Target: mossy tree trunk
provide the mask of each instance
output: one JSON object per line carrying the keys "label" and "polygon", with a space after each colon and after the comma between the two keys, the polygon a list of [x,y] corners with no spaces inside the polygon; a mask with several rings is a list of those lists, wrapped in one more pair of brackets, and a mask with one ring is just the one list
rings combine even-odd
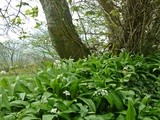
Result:
{"label": "mossy tree trunk", "polygon": [[60,57],[63,58],[67,59],[71,58],[75,60],[75,61],[81,58],[87,57],[89,53],[90,53],[88,49],[82,42],[78,35],[72,22],[72,18],[69,9],[68,4],[66,0],[40,0],[41,4],[45,14],[48,26],[48,30],[51,38],[52,43]]}
{"label": "mossy tree trunk", "polygon": [[109,33],[109,41],[111,44],[111,50],[114,52],[119,51],[124,48],[127,51],[133,53],[144,54],[148,55],[147,54],[152,52],[157,51],[160,45],[160,38],[159,36],[160,32],[159,28],[160,22],[160,8],[159,6],[160,2],[159,0],[155,1],[145,0],[121,0],[117,2],[114,1],[116,0],[97,0],[103,9],[106,20],[107,26]]}

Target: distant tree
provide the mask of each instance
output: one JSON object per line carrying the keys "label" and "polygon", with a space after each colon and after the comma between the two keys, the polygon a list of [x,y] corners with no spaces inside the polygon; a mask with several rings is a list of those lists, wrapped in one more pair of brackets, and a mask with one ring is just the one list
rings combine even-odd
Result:
{"label": "distant tree", "polygon": [[28,63],[26,62],[29,61],[25,58],[24,53],[25,48],[26,50],[26,45],[22,44],[18,42],[13,41],[9,40],[11,41],[6,41],[1,44],[4,44],[0,46],[0,69],[5,69],[7,71],[12,67],[17,66],[15,65],[20,66]]}
{"label": "distant tree", "polygon": [[40,27],[39,32],[36,33],[29,37],[30,50],[31,48],[32,50],[33,51],[38,54],[42,57],[43,57],[44,61],[46,59],[53,59],[51,60],[59,58],[58,57],[58,56],[55,50],[52,45],[52,43],[50,39],[50,37],[47,30],[41,28]]}

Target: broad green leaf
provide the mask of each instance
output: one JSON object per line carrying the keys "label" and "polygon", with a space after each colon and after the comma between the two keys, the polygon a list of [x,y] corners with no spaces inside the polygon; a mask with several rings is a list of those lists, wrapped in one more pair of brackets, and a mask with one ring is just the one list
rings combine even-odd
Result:
{"label": "broad green leaf", "polygon": [[69,90],[71,94],[72,99],[73,98],[76,97],[76,96],[78,92],[79,86],[78,85],[79,81],[78,80],[76,80],[73,82],[72,83],[70,87],[70,90]]}
{"label": "broad green leaf", "polygon": [[46,101],[41,101],[41,103],[39,107],[40,109],[48,111],[51,109],[52,109],[53,105],[51,105],[45,100]]}
{"label": "broad green leaf", "polygon": [[109,103],[111,108],[113,108],[114,104],[114,98],[113,97],[110,93],[106,96],[105,97]]}
{"label": "broad green leaf", "polygon": [[44,91],[44,87],[42,85],[41,81],[37,78],[35,81],[39,90],[43,92]]}
{"label": "broad green leaf", "polygon": [[60,113],[62,112],[58,113],[58,115],[63,117],[64,119],[65,120],[70,120],[71,119],[69,115],[70,114]]}
{"label": "broad green leaf", "polygon": [[156,75],[149,73],[148,72],[147,76],[152,78],[153,79],[157,80],[157,79]]}
{"label": "broad green leaf", "polygon": [[73,119],[75,120],[86,120],[83,118],[78,116]]}
{"label": "broad green leaf", "polygon": [[107,99],[111,106],[112,107],[115,105],[118,110],[122,110],[123,108],[123,103],[120,97],[119,98],[119,94],[118,96],[115,92],[112,92],[108,94],[105,98]]}
{"label": "broad green leaf", "polygon": [[0,108],[8,108],[6,109],[11,110],[9,103],[8,97],[6,93],[2,87],[0,90],[1,92],[2,90],[2,94],[0,94],[1,95],[0,98]]}
{"label": "broad green leaf", "polygon": [[70,106],[73,110],[78,111],[80,110],[78,106],[75,104],[73,104]]}
{"label": "broad green leaf", "polygon": [[75,113],[77,111],[73,110],[75,109],[69,108],[68,109],[62,112],[63,113],[67,113],[67,114],[71,113]]}
{"label": "broad green leaf", "polygon": [[144,80],[147,80],[147,76],[144,74],[140,74],[140,76],[142,76]]}
{"label": "broad green leaf", "polygon": [[85,117],[88,112],[88,106],[84,105],[84,106],[80,103],[75,104],[80,108],[80,111],[81,117]]}
{"label": "broad green leaf", "polygon": [[98,117],[97,115],[88,115],[90,116],[86,116],[85,119],[86,120],[106,120],[106,119],[102,117]]}
{"label": "broad green leaf", "polygon": [[67,110],[69,108],[61,101],[56,101],[58,102],[54,104],[54,107],[58,108],[58,110],[62,111],[60,112]]}
{"label": "broad green leaf", "polygon": [[42,99],[46,100],[46,99],[50,98],[53,94],[49,92],[44,92],[43,96],[42,94]]}
{"label": "broad green leaf", "polygon": [[[4,116],[5,120],[16,120],[16,113],[11,113],[8,115]],[[4,120],[2,119],[0,118],[0,120]]]}
{"label": "broad green leaf", "polygon": [[85,117],[86,120],[110,120],[114,118],[111,118],[115,115],[111,113],[106,113],[108,114],[100,115],[90,115]]}
{"label": "broad green leaf", "polygon": [[116,105],[117,109],[122,110],[123,109],[123,105],[122,100],[117,94],[113,92],[112,94],[111,92],[111,94],[114,99],[114,104]]}
{"label": "broad green leaf", "polygon": [[141,113],[141,111],[145,108],[147,108],[145,107],[147,106],[142,103],[140,103],[139,108],[139,113]]}
{"label": "broad green leaf", "polygon": [[26,93],[19,93],[19,95],[22,101],[23,99],[24,101],[26,94]]}
{"label": "broad green leaf", "polygon": [[37,120],[38,118],[34,116],[25,116],[27,117],[23,117],[22,120]]}
{"label": "broad green leaf", "polygon": [[36,110],[39,111],[40,109],[41,101],[36,101],[31,103],[31,107],[35,109],[36,112]]}
{"label": "broad green leaf", "polygon": [[24,110],[24,114],[33,114],[31,115],[36,114],[37,114],[39,110],[35,110],[35,109],[30,107],[30,108]]}
{"label": "broad green leaf", "polygon": [[128,108],[126,114],[126,120],[136,120],[136,113],[135,109],[133,105],[133,103],[130,99],[128,102]]}
{"label": "broad green leaf", "polygon": [[145,104],[148,102],[151,96],[152,95],[147,95],[142,99],[142,103]]}
{"label": "broad green leaf", "polygon": [[15,106],[16,107],[21,106],[25,107],[25,106],[29,105],[29,102],[21,100],[16,100],[11,102],[10,101],[10,106]]}
{"label": "broad green leaf", "polygon": [[42,120],[53,120],[53,118],[57,117],[57,115],[47,114],[42,116]]}
{"label": "broad green leaf", "polygon": [[117,120],[126,120],[126,119],[125,115],[120,114],[116,119]]}
{"label": "broad green leaf", "polygon": [[[144,117],[143,120],[154,120],[152,118],[148,117]],[[157,118],[157,120],[158,120],[158,119]]]}
{"label": "broad green leaf", "polygon": [[46,74],[43,70],[42,72],[39,72],[37,77],[36,78],[40,80],[42,84],[49,85],[50,83],[50,79],[48,75],[47,76],[47,72]]}
{"label": "broad green leaf", "polygon": [[21,86],[26,93],[31,93],[31,91],[28,86],[21,82],[20,81],[21,85]]}
{"label": "broad green leaf", "polygon": [[14,90],[16,92],[20,92],[25,93],[23,92],[27,93],[31,93],[31,92],[27,85],[26,85],[20,81],[18,81],[15,83]]}
{"label": "broad green leaf", "polygon": [[8,81],[6,81],[8,80],[4,78],[0,80],[0,86],[6,88],[4,89],[9,89],[10,87],[10,85]]}
{"label": "broad green leaf", "polygon": [[0,120],[6,120],[4,117],[4,115],[3,117],[1,111],[0,114]]}
{"label": "broad green leaf", "polygon": [[147,95],[142,99],[142,103],[141,101],[139,107],[139,112],[140,114],[143,110],[143,109],[147,107],[147,105],[146,105],[149,100],[151,96],[152,95]]}
{"label": "broad green leaf", "polygon": [[53,81],[52,79],[51,86],[52,88],[54,93],[58,95],[59,96],[61,91],[62,85],[62,84],[58,79],[54,79]]}
{"label": "broad green leaf", "polygon": [[91,99],[81,98],[83,97],[78,97],[78,98],[87,104],[91,111],[92,112],[96,113],[94,112],[96,112],[96,107],[94,103]]}

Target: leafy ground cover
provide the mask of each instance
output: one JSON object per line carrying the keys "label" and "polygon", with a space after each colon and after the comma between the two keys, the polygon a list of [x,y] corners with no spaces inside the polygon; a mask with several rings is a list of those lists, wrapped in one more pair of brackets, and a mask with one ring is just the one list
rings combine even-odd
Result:
{"label": "leafy ground cover", "polygon": [[74,62],[71,60],[61,61],[57,61],[53,64],[47,64],[46,68],[38,72],[35,76],[17,77],[12,80],[9,78],[2,78],[0,81],[0,119],[3,120],[159,120],[160,118],[160,54],[157,54],[146,57],[140,56],[139,55],[133,56],[126,53],[122,53],[118,56],[114,56],[110,54],[105,54],[99,57],[91,56],[87,59],[77,61],[79,62]]}

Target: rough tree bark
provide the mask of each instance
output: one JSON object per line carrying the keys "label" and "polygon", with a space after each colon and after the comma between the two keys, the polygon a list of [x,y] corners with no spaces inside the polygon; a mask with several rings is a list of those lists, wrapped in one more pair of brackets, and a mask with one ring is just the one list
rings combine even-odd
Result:
{"label": "rough tree bark", "polygon": [[87,57],[89,53],[90,53],[88,49],[82,42],[78,35],[72,22],[72,18],[69,9],[68,4],[66,0],[38,0],[40,1],[45,14],[48,26],[48,30],[52,41],[52,43],[60,57],[63,58],[69,59],[70,58],[74,59],[75,61],[81,58]]}
{"label": "rough tree bark", "polygon": [[[112,52],[116,51],[120,52],[121,49],[125,48],[128,52],[136,54],[137,53],[146,55],[155,51],[158,50],[158,46],[160,45],[160,41],[158,36],[159,32],[160,19],[159,14],[160,9],[159,4],[160,2],[158,1],[142,0],[137,0],[135,3],[135,0],[122,0],[115,2],[115,0],[97,0],[104,12],[105,18],[106,16],[106,21],[110,23],[106,25],[110,33],[109,40],[112,46],[111,47]],[[153,46],[157,46],[155,48],[151,47]],[[115,13],[117,14],[112,14]]]}

